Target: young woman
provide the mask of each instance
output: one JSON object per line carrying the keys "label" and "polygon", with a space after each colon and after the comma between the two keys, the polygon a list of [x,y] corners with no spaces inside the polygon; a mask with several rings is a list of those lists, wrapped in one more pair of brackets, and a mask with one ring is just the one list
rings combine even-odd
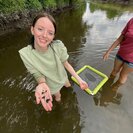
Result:
{"label": "young woman", "polygon": [[111,51],[118,46],[120,46],[118,51],[116,55],[116,57],[114,63],[114,67],[111,73],[111,76],[109,77],[114,77],[116,76],[118,72],[120,72],[118,81],[114,84],[118,87],[126,82],[127,78],[129,73],[133,72],[133,19],[132,17],[126,25],[121,34],[117,39],[111,46],[104,55],[103,58],[104,60],[108,59],[108,57]]}
{"label": "young woman", "polygon": [[31,27],[31,32],[33,36],[33,42],[29,45],[19,50],[20,56],[24,64],[28,70],[35,78],[38,83],[37,87],[36,88],[35,93],[37,104],[41,102],[43,106],[46,111],[51,111],[52,109],[52,94],[57,102],[61,101],[61,96],[60,91],[63,86],[69,87],[71,86],[66,72],[67,69],[69,73],[76,78],[82,90],[83,89],[89,88],[88,87],[87,83],[80,78],[76,73],[72,66],[70,65],[68,61],[67,61],[69,56],[66,48],[62,42],[62,41],[58,40],[54,40],[54,39],[56,32],[56,24],[54,18],[50,15],[46,13],[42,13],[37,16],[33,21],[33,23]]}

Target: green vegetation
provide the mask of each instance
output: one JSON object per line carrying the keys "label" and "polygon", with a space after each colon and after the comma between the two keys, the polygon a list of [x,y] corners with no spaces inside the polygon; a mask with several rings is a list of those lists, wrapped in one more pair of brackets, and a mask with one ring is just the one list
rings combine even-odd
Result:
{"label": "green vegetation", "polygon": [[11,0],[0,0],[0,12],[9,12],[18,10],[22,10],[25,6],[25,1],[23,0],[15,0],[17,1]]}
{"label": "green vegetation", "polygon": [[0,12],[3,13],[11,13],[15,11],[22,11],[26,9],[36,9],[38,10],[43,9],[50,8],[54,9],[59,8],[66,6],[75,4],[80,2],[83,0],[0,0]]}
{"label": "green vegetation", "polygon": [[129,0],[129,3],[128,4],[124,4],[124,1],[123,3],[124,0],[121,0],[121,5],[119,0],[119,4],[117,0],[114,2],[114,0],[109,0],[109,1],[104,3],[102,0],[92,0],[90,1],[98,7],[99,5],[99,8],[107,9],[112,10],[114,10],[118,12],[124,11],[128,11],[133,12],[133,6]]}

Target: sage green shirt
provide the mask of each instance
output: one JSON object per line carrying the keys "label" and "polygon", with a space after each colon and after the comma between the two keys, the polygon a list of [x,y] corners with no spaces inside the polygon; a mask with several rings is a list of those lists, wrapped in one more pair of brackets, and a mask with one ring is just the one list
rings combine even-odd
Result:
{"label": "sage green shirt", "polygon": [[45,77],[46,82],[50,89],[52,95],[56,93],[63,87],[65,83],[68,79],[68,77],[65,69],[63,65],[63,61],[64,62],[68,59],[69,55],[67,54],[67,50],[63,43],[59,40],[56,40],[52,42],[51,46],[49,46],[47,51],[45,52],[40,52],[32,48],[32,46],[30,45],[19,50],[20,56],[23,62],[27,69],[35,78],[38,81],[39,78],[44,77]]}

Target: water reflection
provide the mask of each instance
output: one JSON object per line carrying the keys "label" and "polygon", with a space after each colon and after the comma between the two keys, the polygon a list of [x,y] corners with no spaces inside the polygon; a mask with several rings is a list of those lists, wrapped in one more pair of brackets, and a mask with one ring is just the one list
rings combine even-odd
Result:
{"label": "water reflection", "polygon": [[[118,17],[122,15],[122,13],[119,9],[118,11],[118,8],[113,9],[114,7],[114,5],[111,6],[111,4],[107,6],[105,6],[101,4],[96,4],[92,3],[94,4],[90,4],[90,9],[91,13],[95,13],[94,12],[99,10],[100,11],[104,11],[106,14],[107,18],[112,19],[116,17]],[[117,7],[117,6],[116,5],[116,7]]]}
{"label": "water reflection", "polygon": [[59,15],[57,19],[56,17],[57,25],[58,28],[59,26],[58,31],[58,32],[56,36],[58,39],[62,40],[67,47],[69,52],[70,52],[74,51],[82,46],[82,43],[86,41],[84,37],[84,34],[87,28],[87,26],[86,25],[82,25],[82,20],[81,22],[82,13],[77,10],[73,10],[75,11],[70,11],[70,12]]}
{"label": "water reflection", "polygon": [[113,90],[114,80],[113,78],[109,78],[109,80],[105,83],[101,89],[102,90],[98,92],[97,95],[94,96],[94,100],[96,105],[99,106],[105,106],[105,107],[109,105],[110,105],[110,103],[118,104],[119,105],[121,101],[122,95],[121,93],[117,92],[118,88],[118,86],[115,91]]}
{"label": "water reflection", "polygon": [[[72,54],[71,53],[71,58],[76,60],[74,61],[73,59],[72,62],[74,62],[79,65],[76,66],[77,68],[78,69],[84,65],[88,64],[89,65],[94,66],[103,70],[105,70],[103,72],[108,74],[109,72],[110,71],[106,69],[106,65],[111,68],[111,64],[107,65],[107,63],[103,62],[102,57],[103,54],[111,44],[119,35],[120,34],[122,29],[130,18],[132,17],[132,13],[126,12],[121,13],[121,15],[116,17],[114,15],[114,18],[110,19],[107,17],[106,12],[107,9],[102,10],[98,8],[95,4],[91,3],[87,3],[85,8],[86,8],[81,17],[82,21],[81,25],[86,25],[86,28],[84,32],[80,32],[85,40],[86,41],[82,41],[82,46],[84,47],[76,47],[74,43],[71,47],[75,46],[75,48]],[[108,63],[111,63],[113,60],[115,56],[117,49],[115,49],[111,54],[109,58]],[[78,55],[73,53],[78,53]],[[93,13],[92,11],[93,9]]]}
{"label": "water reflection", "polygon": [[90,9],[89,5],[90,5],[87,1],[86,6],[86,8],[84,13],[83,14],[82,19],[83,23],[85,23],[86,24],[89,18],[90,13]]}
{"label": "water reflection", "polygon": [[[71,57],[73,64],[78,64],[74,66],[78,70],[85,65],[89,65],[108,75],[109,75],[112,69],[113,65],[113,63],[117,49],[114,50],[111,54],[108,61],[106,62],[103,61],[102,58],[103,53],[105,52],[114,40],[118,37],[128,20],[133,16],[133,12],[121,12],[108,8],[102,8],[102,5],[99,6],[95,4],[91,3],[87,3],[85,8],[86,8],[81,18],[82,20],[82,24],[87,26],[87,28],[84,33],[84,38],[86,38],[86,40],[83,45],[85,47],[81,47],[75,50],[75,51],[79,51],[78,54],[73,53],[72,52]],[[127,91],[131,92],[129,88],[133,88],[129,81],[127,84],[131,87],[126,88],[123,86],[122,88],[120,87],[115,91],[112,90],[113,80],[108,80],[104,86],[101,89],[98,94],[93,97],[89,96],[83,92],[79,90],[77,86],[73,86],[77,95],[78,103],[79,103],[80,115],[81,122],[82,128],[81,132],[83,133],[92,132],[108,132],[110,133],[115,132],[119,132],[124,133],[128,128],[128,132],[132,130],[132,124],[131,120],[133,117],[130,119],[128,115],[132,116],[131,105],[130,107],[126,104],[122,105],[125,99],[122,98],[125,97],[129,95]],[[121,124],[123,125],[124,124],[123,119],[123,114],[125,121],[130,125],[126,125],[123,127],[121,127]],[[125,92],[123,92],[123,87],[125,90]],[[128,101],[130,105],[130,100],[128,100]],[[125,114],[127,110],[128,114]]]}

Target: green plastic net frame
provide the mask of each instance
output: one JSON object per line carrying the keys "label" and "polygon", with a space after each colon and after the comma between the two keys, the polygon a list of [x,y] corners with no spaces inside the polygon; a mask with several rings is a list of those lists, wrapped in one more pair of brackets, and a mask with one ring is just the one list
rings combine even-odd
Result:
{"label": "green plastic net frame", "polygon": [[[108,77],[106,75],[99,71],[88,65],[85,65],[85,66],[81,68],[81,69],[76,72],[82,79],[88,83],[89,88],[85,89],[86,92],[92,95],[95,95],[105,83],[108,79]],[[73,77],[71,77],[73,81],[79,85],[78,81],[72,76]]]}

